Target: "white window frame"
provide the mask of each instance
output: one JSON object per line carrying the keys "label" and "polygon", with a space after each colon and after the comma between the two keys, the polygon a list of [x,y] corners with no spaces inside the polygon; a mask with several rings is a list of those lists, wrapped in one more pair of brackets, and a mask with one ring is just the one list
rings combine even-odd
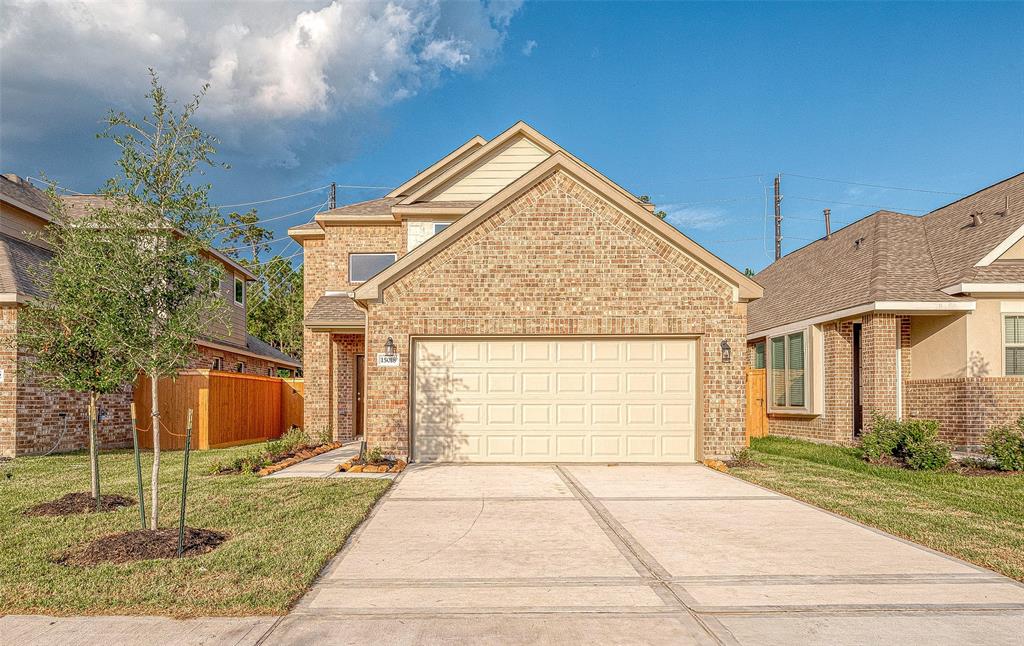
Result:
{"label": "white window frame", "polygon": [[275,377],[276,375],[276,370],[272,367],[268,367],[267,370],[267,376],[270,377]]}
{"label": "white window frame", "polygon": [[363,257],[368,256],[391,256],[393,265],[397,260],[397,253],[391,252],[349,252],[348,267],[348,272],[349,282],[352,284],[360,284],[372,278],[373,276],[358,281],[353,279],[352,264],[353,258],[357,256]]}
{"label": "white window frame", "polygon": [[1024,343],[1008,343],[1006,340],[1006,326],[1008,318],[1024,318],[1024,312],[1003,312],[1001,324],[1001,336],[1003,376],[1021,376],[1023,375],[1009,374],[1006,357],[1008,348],[1024,348]]}
{"label": "white window frame", "polygon": [[[433,222],[433,235],[437,235],[442,231],[447,228],[453,223],[450,222]],[[438,227],[441,227],[439,231]]]}
{"label": "white window frame", "polygon": [[[818,364],[824,355],[824,335],[814,326],[789,329],[765,338],[765,367],[767,379],[768,413],[798,415],[824,415],[823,378],[823,366]],[[788,352],[789,336],[799,333],[803,335],[804,351],[804,404],[800,406],[779,406],[775,404],[774,393],[774,378],[772,347],[772,339],[784,338],[784,356]],[[786,392],[787,402],[789,394],[787,387]]]}
{"label": "white window frame", "polygon": [[244,374],[246,370],[246,365],[244,361],[236,362],[235,371],[240,374]]}
{"label": "white window frame", "polygon": [[[245,298],[245,281],[237,275],[234,276],[233,291],[232,293],[233,301],[236,305],[244,306]],[[239,289],[239,284],[241,284],[241,300],[238,299]]]}
{"label": "white window frame", "polygon": [[223,357],[214,357],[212,364],[212,370],[223,371]]}

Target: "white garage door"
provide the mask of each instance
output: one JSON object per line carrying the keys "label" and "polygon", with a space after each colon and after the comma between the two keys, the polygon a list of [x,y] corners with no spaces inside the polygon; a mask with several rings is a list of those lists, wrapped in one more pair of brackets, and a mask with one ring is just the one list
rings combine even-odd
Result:
{"label": "white garage door", "polygon": [[470,339],[420,340],[415,345],[413,432],[415,458],[422,461],[571,462],[690,462],[695,461],[696,341],[685,339],[615,338],[587,340],[572,338],[474,340]]}

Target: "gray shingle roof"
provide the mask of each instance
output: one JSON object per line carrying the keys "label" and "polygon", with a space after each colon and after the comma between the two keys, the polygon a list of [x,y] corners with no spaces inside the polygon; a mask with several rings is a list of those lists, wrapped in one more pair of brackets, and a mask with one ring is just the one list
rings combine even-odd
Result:
{"label": "gray shingle roof", "polygon": [[275,361],[292,363],[301,365],[301,362],[296,358],[282,352],[268,343],[250,334],[247,334],[247,349],[251,352],[268,358]]}
{"label": "gray shingle roof", "polygon": [[46,295],[42,284],[47,283],[49,273],[46,263],[54,256],[51,251],[16,238],[0,233],[0,293],[12,293],[37,297]]}
{"label": "gray shingle roof", "polygon": [[[1024,263],[1004,261],[980,268],[973,266],[999,244],[1024,224],[1024,177],[1022,173],[922,216],[914,216],[886,211],[876,212],[835,232],[830,239],[820,239],[784,257],[756,275],[754,279],[764,287],[764,297],[751,303],[748,308],[748,334],[876,301],[911,301],[948,302],[963,299],[945,294],[941,289],[960,282],[1014,282],[1024,280]],[[982,225],[972,227],[971,212],[982,211]]]}
{"label": "gray shingle roof", "polygon": [[346,215],[391,215],[391,207],[395,204],[400,201],[400,198],[389,198],[386,197],[340,206],[319,214],[323,216]]}
{"label": "gray shingle roof", "polygon": [[324,295],[319,298],[307,314],[305,318],[305,325],[335,325],[341,323],[346,323],[352,325],[365,325],[365,312],[356,306],[352,298],[338,295]]}

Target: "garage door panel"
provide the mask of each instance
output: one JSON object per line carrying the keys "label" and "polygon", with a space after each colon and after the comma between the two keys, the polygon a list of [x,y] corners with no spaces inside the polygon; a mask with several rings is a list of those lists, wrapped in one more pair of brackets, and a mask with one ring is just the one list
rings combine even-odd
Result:
{"label": "garage door panel", "polygon": [[426,340],[417,342],[414,388],[414,456],[421,460],[541,461],[694,461],[696,372],[694,340],[632,338],[587,340],[556,338],[521,340]]}

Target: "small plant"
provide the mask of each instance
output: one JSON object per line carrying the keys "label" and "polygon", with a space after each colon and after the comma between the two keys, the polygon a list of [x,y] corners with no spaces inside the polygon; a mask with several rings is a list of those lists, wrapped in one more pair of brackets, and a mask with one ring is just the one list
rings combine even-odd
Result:
{"label": "small plant", "polygon": [[376,446],[369,450],[368,450],[365,456],[365,462],[368,464],[376,464],[385,460],[385,456],[379,446]]}
{"label": "small plant", "polygon": [[1015,423],[996,427],[989,431],[984,447],[986,454],[992,458],[1000,470],[1007,471],[1013,471],[1024,470],[1024,415],[1021,415]]}
{"label": "small plant", "polygon": [[897,459],[909,468],[916,470],[933,470],[940,469],[948,465],[951,459],[951,451],[948,445],[938,440],[938,422],[931,420],[915,420],[897,421],[875,413],[872,420],[871,430],[862,437],[861,449],[863,457],[873,463],[883,462],[887,459]]}

